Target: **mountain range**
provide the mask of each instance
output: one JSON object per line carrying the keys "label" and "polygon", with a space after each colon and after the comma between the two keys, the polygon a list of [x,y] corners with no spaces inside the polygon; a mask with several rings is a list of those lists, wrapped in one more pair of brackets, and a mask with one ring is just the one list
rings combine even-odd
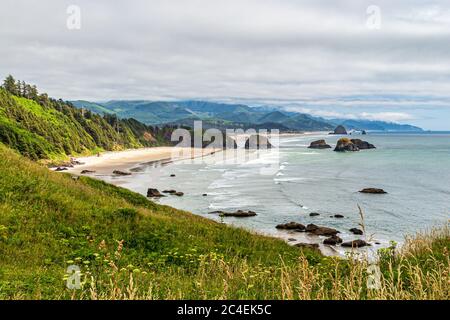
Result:
{"label": "mountain range", "polygon": [[343,124],[348,130],[385,131],[392,131],[411,132],[422,131],[422,129],[411,125],[380,121],[345,119],[326,119],[302,113],[287,111],[274,107],[252,107],[242,104],[230,104],[202,101],[159,101],[137,100],[115,100],[104,102],[93,102],[81,100],[71,101],[74,106],[87,109],[93,112],[101,114],[106,113],[116,114],[121,118],[133,118],[148,125],[162,125],[166,124],[192,126],[195,120],[202,120],[204,128],[214,127],[220,129],[233,128],[278,129],[283,132],[292,131],[328,131],[333,129],[338,125]]}

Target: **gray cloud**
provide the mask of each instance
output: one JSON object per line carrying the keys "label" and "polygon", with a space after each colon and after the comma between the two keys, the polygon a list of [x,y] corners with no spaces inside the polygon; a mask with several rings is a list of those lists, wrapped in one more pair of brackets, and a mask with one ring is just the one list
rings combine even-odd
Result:
{"label": "gray cloud", "polygon": [[[372,31],[366,27],[366,10],[372,1],[322,1],[230,0],[226,1],[208,0],[95,1],[82,0],[58,1],[4,0],[0,14],[0,75],[11,73],[17,77],[36,84],[50,95],[67,99],[107,100],[114,99],[200,99],[246,102],[252,104],[274,104],[307,109],[316,114],[335,113],[390,118],[395,121],[408,121],[431,128],[445,128],[442,116],[450,114],[450,9],[446,0],[431,1],[407,0],[391,1],[381,0],[376,3],[381,9],[381,29]],[[73,3],[81,8],[81,30],[66,29],[67,7]]]}

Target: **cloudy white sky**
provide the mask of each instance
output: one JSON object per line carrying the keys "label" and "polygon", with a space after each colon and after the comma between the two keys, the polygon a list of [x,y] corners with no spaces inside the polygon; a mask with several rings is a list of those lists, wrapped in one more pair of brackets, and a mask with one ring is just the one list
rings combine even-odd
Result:
{"label": "cloudy white sky", "polygon": [[[416,124],[427,129],[450,129],[450,4],[448,0],[398,0],[360,1],[350,0],[332,1],[310,0],[156,0],[136,1],[42,0],[2,0],[0,15],[0,77],[10,74],[33,84],[57,98],[101,101],[115,99],[149,99],[153,100],[196,99],[242,102],[254,105],[269,104],[322,116],[377,119]],[[81,11],[81,29],[67,29],[67,7],[77,5]],[[377,5],[381,13],[380,29],[374,29],[367,26],[374,26],[371,14],[367,14],[367,7]]]}

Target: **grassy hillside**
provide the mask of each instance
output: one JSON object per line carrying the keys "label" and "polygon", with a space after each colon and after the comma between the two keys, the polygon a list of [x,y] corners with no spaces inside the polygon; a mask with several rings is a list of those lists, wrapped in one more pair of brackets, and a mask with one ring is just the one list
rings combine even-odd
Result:
{"label": "grassy hillside", "polygon": [[[190,299],[242,299],[246,298],[301,299],[369,299],[375,298],[392,299],[449,299],[449,229],[445,228],[410,242],[402,254],[395,254],[389,249],[384,250],[380,262],[381,282],[378,290],[367,288],[367,262],[326,258],[313,251],[302,251],[279,240],[256,235],[165,206],[158,205],[135,193],[85,177],[73,179],[70,175],[52,172],[0,144],[0,298],[99,299],[136,299],[140,298],[157,299],[181,298]],[[65,287],[65,272],[68,265],[81,266],[82,289],[73,291]]]}
{"label": "grassy hillside", "polygon": [[156,128],[145,125],[133,119],[124,119],[120,120],[114,115],[99,115],[86,110],[81,110],[61,100],[50,99],[45,95],[26,97],[12,94],[4,88],[0,88],[0,141],[29,158],[34,160],[47,159],[52,160],[65,159],[69,155],[76,155],[96,152],[102,150],[117,150],[164,144],[168,144],[172,127]]}

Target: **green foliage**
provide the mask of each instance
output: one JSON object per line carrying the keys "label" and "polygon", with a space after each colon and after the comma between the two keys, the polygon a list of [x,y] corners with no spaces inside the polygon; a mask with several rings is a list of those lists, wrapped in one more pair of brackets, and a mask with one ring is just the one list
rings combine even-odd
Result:
{"label": "green foliage", "polygon": [[56,160],[72,155],[87,154],[104,150],[119,150],[123,149],[155,146],[170,143],[170,133],[174,129],[170,127],[156,128],[145,125],[133,119],[118,119],[116,115],[106,114],[102,116],[83,109],[78,109],[69,103],[61,100],[49,99],[46,94],[38,95],[36,88],[25,83],[16,85],[13,78],[8,77],[4,82],[3,88],[0,88],[0,141],[33,160],[46,159]]}

